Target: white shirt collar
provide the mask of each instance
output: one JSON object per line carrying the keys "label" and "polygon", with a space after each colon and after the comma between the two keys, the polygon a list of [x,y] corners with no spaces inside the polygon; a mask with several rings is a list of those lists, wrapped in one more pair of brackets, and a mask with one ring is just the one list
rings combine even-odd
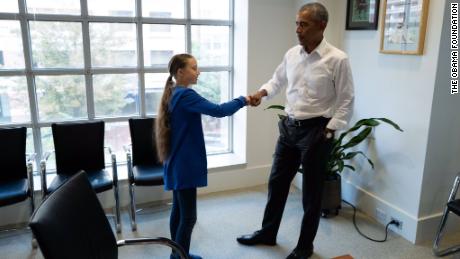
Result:
{"label": "white shirt collar", "polygon": [[300,54],[303,54],[307,56],[311,55],[316,52],[321,58],[326,52],[328,43],[327,42],[325,38],[323,38],[323,39],[320,43],[314,50],[309,53],[306,52],[303,46],[301,47]]}

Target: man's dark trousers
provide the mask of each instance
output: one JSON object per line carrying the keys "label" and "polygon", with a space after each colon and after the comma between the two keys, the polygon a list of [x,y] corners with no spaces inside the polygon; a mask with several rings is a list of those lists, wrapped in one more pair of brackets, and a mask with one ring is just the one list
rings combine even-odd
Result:
{"label": "man's dark trousers", "polygon": [[302,202],[304,213],[297,248],[305,250],[312,249],[313,243],[319,224],[321,209],[321,199],[327,161],[332,147],[332,139],[326,139],[324,132],[329,119],[322,117],[315,118],[299,121],[288,118],[284,118],[278,122],[280,134],[277,143],[271,172],[269,180],[268,195],[268,201],[265,209],[261,232],[266,237],[276,237],[279,228],[289,191],[290,185],[300,165],[302,165],[303,170],[302,197]]}

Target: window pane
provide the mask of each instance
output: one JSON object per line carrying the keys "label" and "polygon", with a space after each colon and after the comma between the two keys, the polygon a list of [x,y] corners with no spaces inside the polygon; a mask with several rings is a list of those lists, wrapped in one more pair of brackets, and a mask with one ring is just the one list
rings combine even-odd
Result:
{"label": "window pane", "polygon": [[118,66],[116,67],[136,66],[137,64],[136,27],[134,23],[90,23],[89,29],[90,31],[91,55],[92,65],[96,67],[111,67]]}
{"label": "window pane", "polygon": [[[131,140],[130,136],[129,127],[127,122],[118,122],[114,123],[105,123],[105,145],[111,148],[116,155],[117,163],[122,162],[126,162],[126,155],[124,151],[123,146],[127,146],[127,145],[131,144]],[[105,161],[107,164],[111,161],[110,157],[106,156]]]}
{"label": "window pane", "polygon": [[207,19],[228,20],[229,18],[229,6],[230,0],[191,0],[191,15],[192,19]]}
{"label": "window pane", "polygon": [[229,27],[223,26],[192,26],[192,51],[193,55],[197,58],[198,62],[198,66],[225,66],[229,65]]}
{"label": "window pane", "polygon": [[138,81],[137,74],[110,74],[106,75],[93,75],[93,82],[95,106],[95,110],[96,116],[101,117],[124,116],[139,114],[138,107],[139,107],[138,88]]}
{"label": "window pane", "polygon": [[78,119],[83,118],[87,118],[86,93],[84,76],[77,75],[75,76],[38,76],[35,78],[39,115],[40,121],[57,121]]}
{"label": "window pane", "polygon": [[181,25],[168,25],[148,24],[144,24],[143,29],[144,43],[143,41],[144,51],[144,60],[145,66],[160,65],[167,65],[171,57],[176,54],[185,52],[185,26]]}
{"label": "window pane", "polygon": [[[229,73],[225,71],[226,72],[201,72],[198,83],[194,88],[201,95],[210,101],[216,103],[220,103],[229,101]],[[203,115],[202,120],[205,140],[207,153],[211,153],[224,152],[229,150],[229,132],[228,130],[230,117],[218,118]]]}
{"label": "window pane", "polygon": [[53,14],[61,14],[76,15],[80,15],[80,0],[58,0],[60,1],[52,0],[27,0],[27,12],[30,13]]}
{"label": "window pane", "polygon": [[33,63],[33,67],[44,68],[81,68],[84,66],[83,59],[82,28],[81,23],[71,22],[38,22],[30,21],[30,29],[32,45]]}
{"label": "window pane", "polygon": [[115,0],[117,1],[109,0],[88,0],[88,9],[90,15],[101,16],[114,16],[135,17],[135,0]]}
{"label": "window pane", "polygon": [[[34,149],[33,134],[33,133],[31,128],[27,128],[26,141],[26,153],[30,154],[32,153],[36,153]],[[40,158],[38,157],[36,157],[35,160],[40,160]],[[35,164],[34,165],[33,164],[35,172],[36,171]]]}
{"label": "window pane", "polygon": [[170,75],[167,73],[150,73],[145,75],[145,84],[146,98],[145,96],[146,110],[147,114],[151,115],[152,114],[157,114],[158,110],[158,106],[160,102],[163,92],[167,78]]}
{"label": "window pane", "polygon": [[161,0],[142,0],[142,14],[144,17],[167,18],[184,18],[184,0],[167,0],[169,1]]}
{"label": "window pane", "polygon": [[27,82],[25,77],[15,76],[10,77],[0,77],[0,124],[21,123],[26,122],[30,122],[30,113],[28,93],[27,86]]}
{"label": "window pane", "polygon": [[0,69],[6,69],[23,68],[25,67],[22,41],[20,24],[19,21],[14,21],[0,20]]}
{"label": "window pane", "polygon": [[16,0],[2,0],[2,5],[1,10],[0,12],[13,13],[17,13],[19,12],[18,5],[18,1]]}

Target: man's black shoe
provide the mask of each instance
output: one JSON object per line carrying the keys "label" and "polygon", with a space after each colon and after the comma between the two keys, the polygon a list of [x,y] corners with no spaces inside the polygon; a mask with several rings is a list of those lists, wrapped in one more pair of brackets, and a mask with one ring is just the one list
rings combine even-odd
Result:
{"label": "man's black shoe", "polygon": [[244,245],[248,245],[248,246],[261,244],[271,246],[275,246],[276,244],[276,238],[270,238],[264,235],[258,231],[257,231],[252,234],[244,235],[237,238],[237,242]]}
{"label": "man's black shoe", "polygon": [[313,247],[312,249],[306,250],[304,250],[294,249],[291,253],[286,259],[305,259],[310,258],[310,257],[313,253]]}

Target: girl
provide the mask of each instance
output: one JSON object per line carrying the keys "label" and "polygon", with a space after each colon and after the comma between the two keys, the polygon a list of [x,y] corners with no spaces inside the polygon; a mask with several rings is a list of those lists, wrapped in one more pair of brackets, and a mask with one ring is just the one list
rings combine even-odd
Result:
{"label": "girl", "polygon": [[[159,108],[158,118],[156,120],[156,140],[159,159],[164,165],[164,174],[165,190],[173,190],[173,203],[170,220],[170,230],[172,239],[183,247],[185,251],[189,252],[190,243],[192,231],[197,218],[196,207],[197,187],[207,186],[207,165],[205,145],[201,119],[201,113],[215,117],[222,117],[231,115],[248,104],[251,98],[242,96],[229,102],[218,105],[210,102],[191,89],[191,85],[195,84],[200,73],[195,58],[188,54],[179,54],[172,57],[169,63],[169,74]],[[201,257],[190,253],[190,259],[201,259]],[[170,259],[177,258],[173,253]]]}

